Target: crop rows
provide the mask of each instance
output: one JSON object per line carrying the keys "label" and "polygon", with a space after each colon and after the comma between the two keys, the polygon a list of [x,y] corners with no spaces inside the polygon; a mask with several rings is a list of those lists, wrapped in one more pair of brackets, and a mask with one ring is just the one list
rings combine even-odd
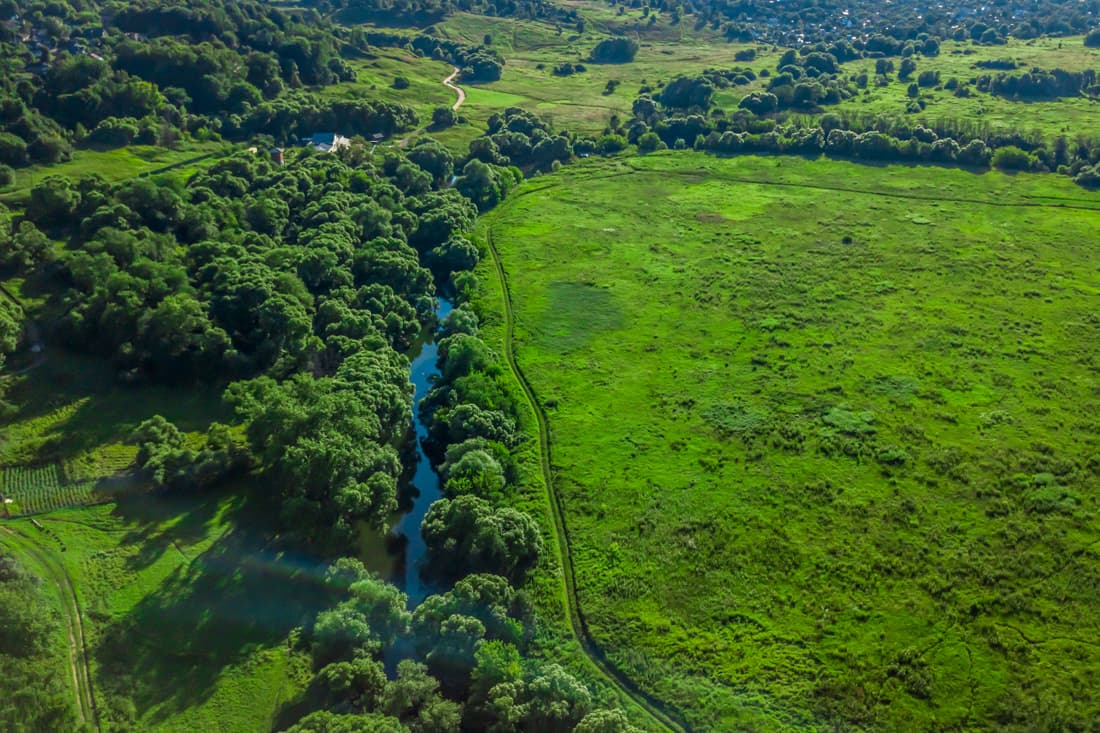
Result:
{"label": "crop rows", "polygon": [[28,467],[24,466],[11,467],[0,470],[0,494],[15,500],[14,510],[22,514],[35,514],[75,505],[95,504],[94,481],[71,481],[67,479],[60,465],[55,463],[45,465]]}

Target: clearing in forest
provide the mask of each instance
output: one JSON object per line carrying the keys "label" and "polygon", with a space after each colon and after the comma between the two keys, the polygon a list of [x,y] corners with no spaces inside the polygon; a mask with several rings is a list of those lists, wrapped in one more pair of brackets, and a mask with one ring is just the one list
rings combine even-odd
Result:
{"label": "clearing in forest", "polygon": [[[1100,543],[1096,498],[1100,480],[1096,237],[1100,198],[1061,178],[776,157],[719,159],[691,152],[590,162],[529,182],[481,224],[504,260],[514,311],[516,356],[549,420],[554,483],[564,507],[580,603],[594,639],[639,686],[681,710],[698,729],[789,729],[826,724],[887,730],[949,728],[1094,720],[1100,715],[1100,691],[1090,682],[1100,670]],[[481,308],[499,310],[499,291],[487,260]]]}

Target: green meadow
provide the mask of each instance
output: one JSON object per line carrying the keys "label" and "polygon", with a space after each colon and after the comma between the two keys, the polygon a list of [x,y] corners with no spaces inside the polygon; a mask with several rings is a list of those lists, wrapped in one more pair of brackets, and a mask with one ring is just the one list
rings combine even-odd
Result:
{"label": "green meadow", "polygon": [[143,419],[162,413],[197,441],[211,421],[228,419],[215,390],[115,386],[112,369],[101,361],[47,350],[44,362],[27,373],[0,381],[0,397],[13,407],[0,424],[0,493],[16,498],[8,508],[15,513],[45,511],[32,517],[0,519],[0,544],[44,578],[43,593],[68,624],[73,613],[61,614],[74,597],[84,632],[83,656],[102,730],[248,732],[275,728],[280,710],[295,701],[310,678],[308,660],[288,648],[288,633],[313,615],[322,602],[315,565],[285,553],[271,528],[276,524],[258,487],[229,486],[219,492],[189,496],[151,492],[131,469],[135,450],[125,439]]}
{"label": "green meadow", "polygon": [[[708,69],[752,68],[760,77],[747,85],[718,90],[714,104],[728,114],[735,111],[743,95],[766,89],[769,78],[760,72],[774,73],[784,49],[768,45],[729,42],[708,27],[697,29],[686,23],[672,25],[665,14],[651,27],[637,8],[620,16],[599,3],[571,2],[585,20],[586,31],[542,21],[490,17],[457,13],[432,28],[446,38],[477,45],[487,36],[507,61],[500,81],[467,86],[470,95],[462,113],[477,127],[492,113],[516,105],[536,113],[560,127],[589,135],[601,134],[615,115],[623,122],[631,117],[632,105],[644,85],[656,89],[680,75],[694,76]],[[1077,71],[1100,67],[1100,49],[1084,48],[1082,36],[1012,40],[1002,46],[945,40],[937,57],[916,56],[917,69],[910,80],[900,81],[895,70],[885,87],[874,85],[875,59],[864,59],[841,64],[841,75],[853,79],[866,72],[872,81],[853,98],[817,109],[809,117],[835,112],[905,118],[917,122],[963,121],[995,130],[1034,132],[1041,138],[1091,136],[1100,122],[1100,105],[1086,97],[1025,101],[995,96],[972,89],[970,97],[960,98],[944,86],[951,78],[965,86],[980,75],[999,73],[976,66],[979,62],[1013,60],[1019,73],[1032,69]],[[585,61],[597,41],[620,32],[638,39],[641,46],[634,62],[622,64],[596,64]],[[908,112],[908,86],[923,70],[940,72],[940,84],[920,89],[924,107],[920,112]],[[557,77],[552,69],[564,62],[585,65],[586,72]],[[757,53],[754,61],[737,62],[735,53],[750,49]]]}
{"label": "green meadow", "polygon": [[[871,83],[866,90],[838,107],[849,112],[901,116],[928,123],[944,120],[959,120],[997,130],[1014,130],[1036,133],[1040,139],[1048,140],[1058,135],[1064,135],[1071,140],[1079,136],[1092,136],[1100,123],[1100,104],[1095,100],[1084,97],[1032,101],[1012,99],[980,92],[972,88],[970,97],[958,97],[942,86],[952,78],[964,85],[985,74],[997,75],[998,71],[977,67],[978,62],[1011,60],[1017,64],[1016,75],[1032,69],[1078,71],[1100,68],[1100,49],[1084,47],[1082,37],[1028,39],[1027,41],[1011,40],[1007,45],[985,46],[971,43],[944,42],[939,56],[916,58],[917,69],[909,81],[900,81],[892,73],[890,85],[878,87]],[[920,91],[926,106],[922,111],[906,115],[908,85],[927,69],[940,72],[940,84]],[[875,60],[866,59],[842,64],[844,74],[855,76],[865,72],[874,79]],[[740,92],[734,92],[725,99],[735,107],[741,96]]]}
{"label": "green meadow", "polygon": [[88,175],[98,175],[113,183],[134,177],[170,173],[182,181],[212,161],[213,157],[225,151],[225,146],[219,143],[187,141],[174,148],[135,145],[106,150],[77,149],[69,162],[45,166],[39,165],[18,169],[13,183],[6,187],[0,187],[0,205],[17,206],[26,200],[32,188],[49,175],[76,178]]}
{"label": "green meadow", "polygon": [[[1059,177],[770,157],[720,158],[680,153],[586,162],[528,182],[481,223],[480,236],[500,251],[514,309],[516,357],[548,418],[554,483],[563,504],[580,602],[594,639],[629,677],[705,730],[976,730],[991,722],[1009,730],[1086,727],[1100,715],[1095,678],[1100,671],[1097,490],[1100,476],[1096,243],[1100,198]],[[490,263],[482,263],[479,301],[488,333],[501,337],[499,284]]]}

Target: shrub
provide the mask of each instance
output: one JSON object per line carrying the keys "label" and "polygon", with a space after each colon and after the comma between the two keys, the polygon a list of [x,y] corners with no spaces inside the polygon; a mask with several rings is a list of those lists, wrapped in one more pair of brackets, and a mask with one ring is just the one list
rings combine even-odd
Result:
{"label": "shrub", "polygon": [[597,63],[627,63],[634,60],[639,47],[638,42],[633,39],[625,37],[615,37],[600,41],[593,50],[590,56],[591,61]]}
{"label": "shrub", "polygon": [[608,134],[601,137],[597,144],[597,151],[602,155],[611,155],[619,152],[627,148],[628,142],[626,138],[620,135],[614,134]]}
{"label": "shrub", "polygon": [[1030,170],[1033,166],[1033,158],[1026,152],[1015,146],[1006,146],[997,149],[993,154],[991,160],[991,165],[997,169],[1009,171],[1023,171]]}
{"label": "shrub", "polygon": [[432,113],[432,126],[438,128],[444,128],[452,126],[457,123],[457,113],[451,107],[436,107]]}
{"label": "shrub", "polygon": [[408,89],[410,85],[410,81],[405,77],[399,76],[394,78],[392,85],[393,89],[401,90]]}
{"label": "shrub", "polygon": [[637,142],[638,150],[643,153],[655,151],[666,147],[657,134],[651,131],[643,134],[639,137]]}

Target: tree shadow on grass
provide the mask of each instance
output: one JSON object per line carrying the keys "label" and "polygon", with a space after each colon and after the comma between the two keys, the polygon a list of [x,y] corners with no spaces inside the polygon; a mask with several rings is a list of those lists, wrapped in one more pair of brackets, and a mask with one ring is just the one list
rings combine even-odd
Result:
{"label": "tree shadow on grass", "polygon": [[101,446],[125,441],[133,429],[145,419],[160,414],[172,421],[183,431],[203,431],[215,420],[227,420],[230,412],[221,402],[217,388],[199,387],[184,389],[148,385],[124,386],[118,383],[115,370],[105,360],[53,350],[37,370],[11,387],[4,398],[17,407],[10,424],[28,423],[74,403],[79,403],[71,413],[44,427],[36,438],[35,461],[64,459]]}
{"label": "tree shadow on grass", "polygon": [[[270,531],[271,524],[246,501],[231,509],[234,529],[215,542],[212,547],[168,576],[156,590],[137,603],[126,615],[106,629],[93,652],[100,667],[101,685],[114,697],[131,697],[139,717],[155,707],[151,722],[155,723],[210,699],[221,675],[232,667],[242,665],[257,651],[285,644],[289,630],[308,622],[326,601],[321,582],[325,566],[323,562],[285,549]],[[203,512],[184,518],[183,523],[204,521]],[[164,536],[153,541],[163,543]]]}
{"label": "tree shadow on grass", "polygon": [[134,573],[150,566],[172,547],[186,558],[188,547],[211,535],[211,526],[225,515],[232,515],[240,510],[244,502],[240,486],[233,485],[217,491],[206,492],[198,496],[175,494],[164,491],[130,491],[117,494],[112,515],[119,518],[128,529],[119,545],[138,548],[137,553],[127,558],[127,569]]}

